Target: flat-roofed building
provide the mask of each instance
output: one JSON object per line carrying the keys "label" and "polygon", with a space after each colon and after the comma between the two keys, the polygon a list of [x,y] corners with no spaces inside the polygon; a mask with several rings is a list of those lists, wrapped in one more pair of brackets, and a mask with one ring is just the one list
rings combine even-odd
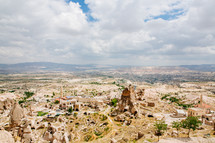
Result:
{"label": "flat-roofed building", "polygon": [[202,117],[202,116],[204,113],[202,109],[200,108],[189,108],[188,111],[188,116],[197,116]]}

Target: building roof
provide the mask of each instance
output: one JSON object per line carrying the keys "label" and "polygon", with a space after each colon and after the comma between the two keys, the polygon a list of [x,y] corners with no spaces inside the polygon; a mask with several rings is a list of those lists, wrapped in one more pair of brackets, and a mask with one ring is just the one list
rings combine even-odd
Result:
{"label": "building roof", "polygon": [[66,96],[66,98],[73,98],[77,96],[75,96]]}
{"label": "building roof", "polygon": [[182,114],[186,114],[184,110],[176,109],[177,113]]}
{"label": "building roof", "polygon": [[202,111],[202,109],[200,108],[188,108],[195,111]]}
{"label": "building roof", "polygon": [[195,105],[195,107],[207,109],[211,108],[211,106],[207,104],[203,103],[201,104],[199,104]]}

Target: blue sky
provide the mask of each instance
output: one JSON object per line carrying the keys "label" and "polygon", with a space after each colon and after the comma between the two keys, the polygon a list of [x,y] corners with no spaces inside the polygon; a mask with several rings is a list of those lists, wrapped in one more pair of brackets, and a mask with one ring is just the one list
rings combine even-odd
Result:
{"label": "blue sky", "polygon": [[68,3],[71,1],[76,3],[80,3],[78,4],[80,5],[82,10],[86,15],[88,19],[89,22],[94,22],[97,20],[95,19],[91,16],[89,7],[88,6],[85,2],[84,0],[66,0],[67,4]]}
{"label": "blue sky", "polygon": [[80,3],[78,4],[80,5],[82,10],[84,13],[88,13],[89,11],[88,5],[83,1],[85,0],[66,0],[67,4],[68,3],[71,1],[76,3]]}
{"label": "blue sky", "polygon": [[177,19],[177,18],[185,13],[183,9],[175,9],[170,11],[164,12],[165,13],[157,16],[154,16],[148,19],[143,20],[146,22],[147,22],[154,19],[160,19],[158,18],[165,20],[170,20]]}
{"label": "blue sky", "polygon": [[[170,11],[165,11],[164,14],[163,14],[156,16],[151,17],[148,19],[143,20],[146,22],[147,22],[154,19],[158,19],[160,18],[164,20],[172,20],[178,18],[178,16],[182,15],[184,14],[184,10],[182,9],[174,9]],[[87,17],[88,17],[88,21],[93,22],[97,21],[91,16],[89,7],[88,6],[85,2],[85,0],[66,0],[67,4],[68,3],[71,1],[76,3],[80,3],[78,4],[80,5],[83,12],[86,13]],[[178,2],[173,4],[171,5],[173,6],[175,6],[180,3]]]}

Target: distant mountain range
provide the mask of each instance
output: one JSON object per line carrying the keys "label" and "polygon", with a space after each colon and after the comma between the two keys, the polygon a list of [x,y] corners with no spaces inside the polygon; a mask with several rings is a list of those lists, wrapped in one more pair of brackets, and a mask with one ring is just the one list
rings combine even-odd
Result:
{"label": "distant mountain range", "polygon": [[[8,64],[0,64],[0,72],[1,74],[18,73],[29,73],[48,72],[68,72],[87,71],[100,71],[98,70],[104,71],[108,71],[117,69],[130,68],[133,66],[122,66],[104,65],[106,66],[98,65],[85,65],[65,64],[58,63],[44,62],[30,62],[28,63]],[[209,72],[215,72],[215,64],[207,64],[203,65],[188,65],[174,66],[170,66],[169,69],[175,68],[183,70],[185,69],[194,71]],[[160,68],[161,70],[165,67],[157,67],[155,68]]]}
{"label": "distant mountain range", "polygon": [[183,65],[179,66],[182,67],[186,68],[190,70],[196,71],[209,72],[215,72],[215,64],[205,64],[201,65]]}

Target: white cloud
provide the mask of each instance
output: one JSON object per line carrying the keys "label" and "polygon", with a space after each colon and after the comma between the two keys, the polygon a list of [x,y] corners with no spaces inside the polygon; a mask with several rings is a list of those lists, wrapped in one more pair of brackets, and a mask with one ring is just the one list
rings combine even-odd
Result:
{"label": "white cloud", "polygon": [[[207,57],[211,60],[215,61],[215,54],[214,50],[215,42],[215,33],[214,24],[215,26],[214,8],[215,2],[210,0],[201,1],[187,0],[164,0],[160,1],[154,0],[149,1],[147,0],[123,0],[85,0],[89,7],[91,16],[97,20],[94,22],[88,20],[88,14],[84,13],[78,3],[67,3],[63,0],[19,0],[15,1],[9,0],[6,1],[0,0],[0,59],[1,63],[8,63],[32,61],[45,61],[69,63],[80,64],[94,63],[105,64],[126,64],[149,65],[161,65],[188,64],[209,63]],[[160,18],[153,19],[153,17],[158,17],[167,13],[175,12],[173,10],[182,10],[184,13],[170,20],[164,20]],[[150,19],[147,23],[145,19]]]}

